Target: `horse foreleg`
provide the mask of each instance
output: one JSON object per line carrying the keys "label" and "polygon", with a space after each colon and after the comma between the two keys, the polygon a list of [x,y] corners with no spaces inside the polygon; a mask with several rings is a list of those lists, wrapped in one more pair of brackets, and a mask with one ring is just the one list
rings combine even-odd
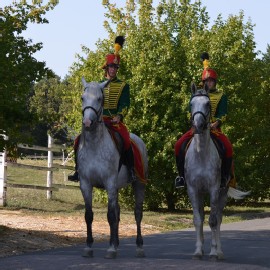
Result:
{"label": "horse foreleg", "polygon": [[110,246],[105,257],[106,258],[113,259],[111,258],[116,258],[117,253],[117,249],[119,245],[119,234],[118,229],[119,231],[120,212],[120,208],[118,202],[117,195],[110,197],[110,194],[109,197],[107,217],[110,227]]}
{"label": "horse foreleg", "polygon": [[140,183],[141,182],[136,182],[134,189],[135,197],[135,206],[134,213],[137,229],[136,245],[137,245],[136,253],[136,257],[145,257],[145,255],[143,247],[143,240],[141,232],[141,223],[143,215],[143,208],[144,194],[145,188],[144,184]]}
{"label": "horse foreleg", "polygon": [[82,194],[84,199],[85,205],[85,220],[87,228],[87,237],[86,241],[87,247],[84,249],[83,254],[82,256],[87,257],[91,257],[93,256],[92,243],[93,245],[92,226],[93,219],[92,202],[92,187],[91,187],[88,185],[84,186],[83,181],[81,178],[80,182],[80,186]]}
{"label": "horse foreleg", "polygon": [[197,193],[193,192],[190,190],[188,190],[190,200],[192,205],[193,211],[193,221],[196,233],[196,245],[195,243],[196,248],[194,253],[193,255],[193,259],[201,259],[203,255],[203,223],[204,217],[202,209],[203,205],[202,198],[202,196]]}
{"label": "horse foreleg", "polygon": [[199,215],[199,212],[195,210],[196,211],[193,211],[194,218],[193,219],[194,224],[196,233],[196,242],[195,246],[196,248],[194,253],[193,256],[194,259],[201,259],[203,255],[203,224]]}
{"label": "horse foreleg", "polygon": [[86,239],[87,246],[84,250],[83,252],[83,256],[86,257],[93,257],[93,251],[92,247],[93,241],[92,231],[93,213],[92,209],[87,209],[86,207],[85,215],[85,219],[87,227],[87,241]]}

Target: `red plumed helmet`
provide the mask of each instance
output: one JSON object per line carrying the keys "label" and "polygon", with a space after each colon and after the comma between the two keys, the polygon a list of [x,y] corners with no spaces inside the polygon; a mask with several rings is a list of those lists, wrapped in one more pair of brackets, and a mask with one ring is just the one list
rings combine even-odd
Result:
{"label": "red plumed helmet", "polygon": [[114,64],[118,66],[120,63],[120,56],[118,55],[113,54],[109,54],[106,56],[106,60],[105,64],[106,66],[112,64]]}
{"label": "red plumed helmet", "polygon": [[209,67],[210,62],[209,61],[210,58],[208,53],[207,52],[203,52],[200,57],[203,64],[204,68],[202,75],[202,81],[204,81],[208,79],[209,78],[213,78],[211,79],[217,80],[218,75],[217,75],[216,71],[210,68]]}
{"label": "red plumed helmet", "polygon": [[115,40],[114,49],[114,53],[111,53],[106,56],[106,58],[105,62],[102,67],[104,69],[109,65],[113,64],[119,66],[120,62],[120,57],[119,52],[122,48],[125,41],[125,40],[124,36],[117,36]]}
{"label": "red plumed helmet", "polygon": [[203,70],[202,77],[202,81],[204,81],[208,79],[209,78],[213,78],[211,79],[217,80],[218,75],[217,75],[216,71],[210,68],[207,68]]}

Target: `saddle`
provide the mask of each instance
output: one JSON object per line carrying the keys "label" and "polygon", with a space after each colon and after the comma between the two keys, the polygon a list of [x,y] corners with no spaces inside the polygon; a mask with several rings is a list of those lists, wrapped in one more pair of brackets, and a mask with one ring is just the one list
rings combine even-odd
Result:
{"label": "saddle", "polygon": [[210,135],[216,147],[218,152],[221,159],[223,159],[224,155],[225,157],[226,150],[224,145],[222,141],[220,140],[215,136],[211,133]]}
{"label": "saddle", "polygon": [[[210,135],[212,140],[215,145],[221,159],[225,156],[226,150],[222,141],[220,140],[215,136],[211,133]],[[186,141],[185,143],[184,141],[181,148],[185,150],[184,151],[185,155],[187,151],[191,142],[192,138],[191,139]]]}
{"label": "saddle", "polygon": [[[134,167],[136,175],[140,180],[143,184],[147,183],[147,179],[145,179],[145,175],[142,157],[139,149],[135,142],[131,139],[131,145],[134,158]],[[107,127],[108,130],[110,135],[111,135],[112,139],[116,146],[120,156],[119,165],[118,171],[120,171],[122,165],[126,165],[127,167],[127,160],[124,149],[124,140],[120,134],[118,132]]]}
{"label": "saddle", "polygon": [[116,146],[118,151],[121,158],[122,159],[124,152],[124,140],[120,134],[119,132],[118,134],[118,132],[107,127],[106,127],[108,131],[111,136],[112,139]]}

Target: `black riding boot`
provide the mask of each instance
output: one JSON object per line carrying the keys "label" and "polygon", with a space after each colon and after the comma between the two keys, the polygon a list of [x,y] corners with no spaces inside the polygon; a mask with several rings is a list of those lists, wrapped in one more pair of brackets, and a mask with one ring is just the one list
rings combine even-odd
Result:
{"label": "black riding boot", "polygon": [[75,171],[73,175],[69,175],[68,178],[69,181],[78,182],[79,180],[78,168],[77,161],[77,151],[73,151],[75,152]]}
{"label": "black riding boot", "polygon": [[180,152],[178,156],[176,156],[176,161],[177,169],[179,174],[175,179],[175,188],[181,188],[185,187],[184,169],[184,158],[182,154]]}
{"label": "black riding boot", "polygon": [[232,159],[233,158],[229,157],[230,158],[224,157],[222,161],[221,174],[221,183],[220,188],[225,188],[230,180],[232,164]]}
{"label": "black riding boot", "polygon": [[132,147],[130,146],[131,147],[127,150],[125,154],[126,158],[127,167],[130,175],[129,174],[128,182],[130,183],[135,182],[137,178],[136,177],[134,166],[134,157]]}
{"label": "black riding boot", "polygon": [[186,183],[184,173],[185,155],[187,146],[190,140],[188,139],[184,141],[183,142],[180,149],[178,154],[176,157],[176,162],[177,168],[179,175],[176,177],[175,182],[175,188],[182,188],[186,186]]}

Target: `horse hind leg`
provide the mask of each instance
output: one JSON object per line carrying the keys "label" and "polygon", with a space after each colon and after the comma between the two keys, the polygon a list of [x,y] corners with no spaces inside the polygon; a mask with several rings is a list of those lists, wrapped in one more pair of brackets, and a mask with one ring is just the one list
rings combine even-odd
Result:
{"label": "horse hind leg", "polygon": [[218,201],[217,194],[219,193],[213,193],[211,197],[210,198],[211,209],[209,219],[209,225],[211,229],[211,246],[210,255],[209,253],[210,260],[217,260],[218,258],[218,253],[219,231],[218,212]]}
{"label": "horse hind leg", "polygon": [[140,258],[145,257],[145,255],[143,247],[143,238],[141,232],[141,223],[143,215],[143,205],[145,188],[144,184],[143,184],[138,181],[134,184],[135,202],[134,214],[137,228],[136,246],[137,244],[136,253],[136,257]]}
{"label": "horse hind leg", "polygon": [[220,260],[224,260],[224,254],[222,250],[221,242],[220,237],[220,228],[222,221],[223,211],[225,206],[227,202],[227,191],[223,189],[222,189],[219,194],[218,212],[217,217],[217,223],[218,221],[217,228],[217,251],[218,259]]}
{"label": "horse hind leg", "polygon": [[212,230],[211,245],[211,250],[209,256],[211,261],[223,260],[224,258],[224,254],[221,247],[220,234],[220,227],[221,223],[218,221],[216,228],[217,229]]}
{"label": "horse hind leg", "polygon": [[218,259],[218,254],[217,250],[218,242],[217,240],[218,236],[218,232],[217,219],[216,215],[211,216],[211,213],[209,219],[209,223],[211,230],[211,246],[210,255],[209,253],[210,260],[212,260],[214,261]]}

